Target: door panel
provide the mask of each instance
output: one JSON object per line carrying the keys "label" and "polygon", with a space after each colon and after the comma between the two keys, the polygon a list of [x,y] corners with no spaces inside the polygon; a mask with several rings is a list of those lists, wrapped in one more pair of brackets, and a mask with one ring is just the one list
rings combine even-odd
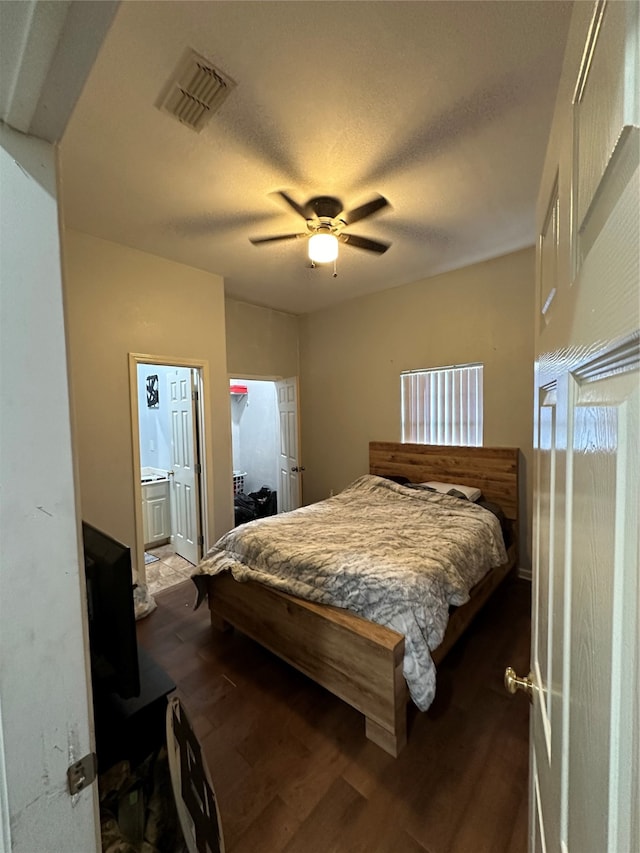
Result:
{"label": "door panel", "polygon": [[[605,3],[595,2],[591,28],[586,40],[584,60],[577,81],[575,97],[576,118],[574,129],[576,143],[575,186],[575,219],[578,230],[582,230],[597,193],[622,129],[632,118],[629,111],[635,97],[633,74],[625,74],[625,52],[624,47],[627,31],[631,33],[633,25],[631,17],[635,14],[628,3]],[[627,59],[632,60],[631,52],[626,52]]]}
{"label": "door panel", "polygon": [[535,754],[532,759],[532,813],[530,818],[531,830],[531,839],[530,848],[533,853],[546,853],[545,832],[542,822],[542,809],[540,799],[539,771],[536,765]]}
{"label": "door panel", "polygon": [[558,414],[558,389],[555,382],[540,390],[539,397],[536,465],[534,563],[532,607],[533,612],[532,659],[531,667],[535,682],[539,688],[534,704],[532,720],[532,735],[537,746],[534,765],[535,796],[533,804],[538,841],[533,849],[546,849],[545,826],[558,827],[562,822],[561,806],[563,801],[561,768],[563,735],[562,695],[564,678],[562,629],[563,625],[563,572],[564,508],[562,500],[564,489],[562,463],[565,456],[566,438],[564,427],[567,418]]}
{"label": "door panel", "polygon": [[289,378],[276,383],[280,431],[279,482],[279,507],[281,511],[290,511],[300,506],[301,501],[298,421],[298,405],[297,378]]}
{"label": "door panel", "polygon": [[146,542],[156,542],[167,538],[168,534],[167,509],[167,502],[166,498],[156,498],[147,501],[148,535]]}
{"label": "door panel", "polygon": [[[637,749],[631,741],[631,728],[620,729],[621,707],[620,687],[628,659],[620,646],[619,629],[634,627],[614,618],[616,592],[620,602],[635,590],[635,557],[624,544],[624,531],[638,542],[637,529],[634,538],[631,520],[637,517],[638,468],[627,467],[637,451],[638,435],[638,381],[640,374],[637,369],[624,374],[575,384],[575,426],[572,445],[573,507],[571,534],[574,567],[571,595],[572,648],[570,676],[572,702],[569,764],[568,843],[569,851],[633,849],[619,846],[615,828],[620,800],[620,771]],[[629,789],[621,799],[628,804]]]}
{"label": "door panel", "polygon": [[534,684],[531,735],[531,851],[574,853],[633,853],[640,848],[638,677],[638,567],[640,548],[638,515],[640,384],[640,175],[638,3],[575,4],[543,178],[537,217],[540,237],[537,258],[538,292],[536,324],[533,625],[531,666]]}
{"label": "door panel", "polygon": [[555,394],[546,387],[539,411],[535,527],[532,666],[536,689],[532,722],[532,849],[561,850],[578,853],[616,853],[640,849],[632,837],[639,810],[634,793],[638,775],[637,720],[633,718],[634,692],[637,688],[639,508],[638,499],[640,396],[640,354],[637,334],[574,369],[559,382]]}
{"label": "door panel", "polygon": [[540,409],[540,433],[538,463],[539,468],[538,545],[538,554],[548,560],[544,570],[536,573],[537,587],[535,600],[537,609],[536,632],[533,660],[537,683],[548,685],[544,698],[540,703],[540,712],[549,756],[551,749],[550,698],[553,692],[553,664],[551,656],[553,645],[553,591],[554,557],[553,539],[556,514],[555,499],[555,463],[556,441],[555,418],[556,412],[555,401],[545,400]]}
{"label": "door panel", "polygon": [[195,457],[197,446],[195,406],[195,386],[192,369],[186,368],[177,368],[174,373],[170,373],[167,378],[170,407],[172,465],[171,488],[171,497],[172,543],[176,552],[194,565],[198,563],[200,556],[199,542],[200,524],[197,461]]}

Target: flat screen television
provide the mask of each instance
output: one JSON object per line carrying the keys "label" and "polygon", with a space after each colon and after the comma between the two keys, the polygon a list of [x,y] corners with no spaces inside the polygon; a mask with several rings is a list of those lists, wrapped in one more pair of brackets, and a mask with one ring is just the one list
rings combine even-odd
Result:
{"label": "flat screen television", "polygon": [[140,679],[133,593],[133,585],[130,548],[83,521],[83,534],[91,665],[94,694],[97,690],[102,694],[115,693],[124,700],[140,695]]}

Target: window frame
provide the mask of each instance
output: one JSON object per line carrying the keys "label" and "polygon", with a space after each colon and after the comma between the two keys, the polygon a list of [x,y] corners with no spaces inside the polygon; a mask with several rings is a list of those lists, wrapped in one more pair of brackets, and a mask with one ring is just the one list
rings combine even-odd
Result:
{"label": "window frame", "polygon": [[432,444],[442,446],[483,446],[484,434],[484,365],[481,361],[437,367],[401,371],[401,443]]}

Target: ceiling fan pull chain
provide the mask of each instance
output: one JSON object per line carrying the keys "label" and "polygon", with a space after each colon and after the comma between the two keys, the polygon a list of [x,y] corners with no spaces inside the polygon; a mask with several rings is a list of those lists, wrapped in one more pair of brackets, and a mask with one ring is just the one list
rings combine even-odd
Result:
{"label": "ceiling fan pull chain", "polygon": [[333,278],[336,278],[337,276],[337,259],[338,258],[334,259],[334,265]]}

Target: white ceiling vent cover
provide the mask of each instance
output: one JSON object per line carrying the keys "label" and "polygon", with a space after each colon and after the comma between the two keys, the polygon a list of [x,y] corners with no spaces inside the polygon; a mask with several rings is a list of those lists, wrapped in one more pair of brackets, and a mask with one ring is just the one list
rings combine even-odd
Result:
{"label": "white ceiling vent cover", "polygon": [[188,48],[175,73],[165,87],[157,103],[158,108],[170,114],[189,127],[199,132],[224,101],[236,84],[228,75],[218,69],[208,60]]}

